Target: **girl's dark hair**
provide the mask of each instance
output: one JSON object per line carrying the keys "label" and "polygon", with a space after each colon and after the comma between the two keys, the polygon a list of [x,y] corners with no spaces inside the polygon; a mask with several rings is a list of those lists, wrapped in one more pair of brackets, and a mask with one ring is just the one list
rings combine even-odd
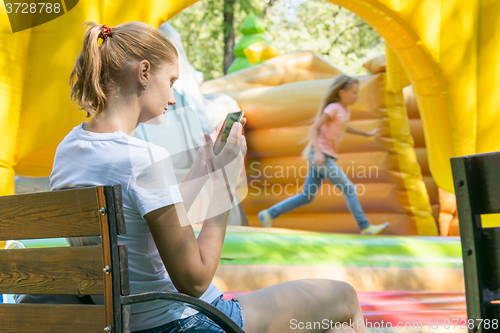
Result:
{"label": "girl's dark hair", "polygon": [[82,49],[76,60],[69,79],[71,90],[71,100],[79,109],[87,112],[87,117],[95,115],[106,105],[106,95],[112,87],[120,87],[128,73],[128,68],[131,62],[145,60],[149,61],[152,75],[165,63],[173,63],[177,58],[177,51],[172,43],[161,33],[152,27],[142,22],[129,22],[111,28],[110,36],[106,38],[99,45],[99,38],[102,25],[89,21],[83,24],[90,27],[85,34]]}

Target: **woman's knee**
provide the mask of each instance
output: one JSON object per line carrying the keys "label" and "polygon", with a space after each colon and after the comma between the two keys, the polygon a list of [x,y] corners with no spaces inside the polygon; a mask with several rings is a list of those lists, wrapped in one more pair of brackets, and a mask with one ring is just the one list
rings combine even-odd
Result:
{"label": "woman's knee", "polygon": [[359,304],[357,293],[355,289],[349,283],[341,281],[343,282],[341,282],[345,297],[346,301],[350,304],[353,304],[357,307]]}
{"label": "woman's knee", "polygon": [[345,302],[350,305],[359,306],[359,304],[356,290],[348,283],[343,281],[326,279],[307,279],[303,280],[298,280],[294,282],[299,282],[303,281],[312,284],[311,293],[318,293],[328,297],[334,297],[336,302],[337,301]]}
{"label": "woman's knee", "polygon": [[359,309],[359,302],[356,290],[352,287],[349,283],[341,281],[331,281],[332,288],[336,289],[334,294],[339,297],[333,301],[337,302],[340,306],[340,307],[344,312],[342,317],[349,319],[355,315]]}

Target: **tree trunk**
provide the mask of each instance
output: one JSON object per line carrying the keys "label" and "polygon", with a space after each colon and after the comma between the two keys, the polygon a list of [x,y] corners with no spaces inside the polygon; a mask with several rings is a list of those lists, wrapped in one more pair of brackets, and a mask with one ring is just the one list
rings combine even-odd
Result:
{"label": "tree trunk", "polygon": [[233,25],[234,23],[234,16],[235,4],[236,0],[224,0],[223,9],[223,22],[224,44],[224,54],[223,71],[225,75],[229,67],[234,60],[235,56],[233,50],[235,43],[235,34]]}
{"label": "tree trunk", "polygon": [[261,17],[263,19],[266,15],[267,13],[271,8],[275,2],[275,0],[269,0],[269,1],[266,5],[263,11],[263,13]]}

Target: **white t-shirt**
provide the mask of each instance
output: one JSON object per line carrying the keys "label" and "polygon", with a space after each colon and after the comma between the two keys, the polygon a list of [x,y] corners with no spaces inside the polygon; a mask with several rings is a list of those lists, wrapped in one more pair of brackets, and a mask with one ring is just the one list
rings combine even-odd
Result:
{"label": "white t-shirt", "polygon": [[[164,148],[127,135],[120,131],[113,133],[96,133],[83,130],[84,122],[72,130],[58,146],[50,179],[51,190],[56,190],[90,186],[121,185],[123,201],[123,208],[126,225],[126,234],[118,236],[119,244],[126,244],[128,249],[130,292],[135,293],[150,291],[177,291],[170,279],[161,259],[146,221],[143,217],[147,213],[162,207],[181,202],[182,198],[177,185],[173,167],[169,153]],[[153,328],[198,312],[180,304],[163,300],[157,300],[131,305],[131,331],[135,331]],[[210,303],[223,293],[211,283],[209,287],[200,299]],[[93,241],[100,242],[100,238],[96,237]]]}

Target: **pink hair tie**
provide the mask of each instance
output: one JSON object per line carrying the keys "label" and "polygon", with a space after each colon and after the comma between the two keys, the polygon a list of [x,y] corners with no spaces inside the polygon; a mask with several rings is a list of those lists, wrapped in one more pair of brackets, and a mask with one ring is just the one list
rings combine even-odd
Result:
{"label": "pink hair tie", "polygon": [[99,38],[102,38],[104,42],[108,37],[112,36],[111,35],[111,28],[107,27],[105,26],[107,25],[102,25],[99,32]]}

